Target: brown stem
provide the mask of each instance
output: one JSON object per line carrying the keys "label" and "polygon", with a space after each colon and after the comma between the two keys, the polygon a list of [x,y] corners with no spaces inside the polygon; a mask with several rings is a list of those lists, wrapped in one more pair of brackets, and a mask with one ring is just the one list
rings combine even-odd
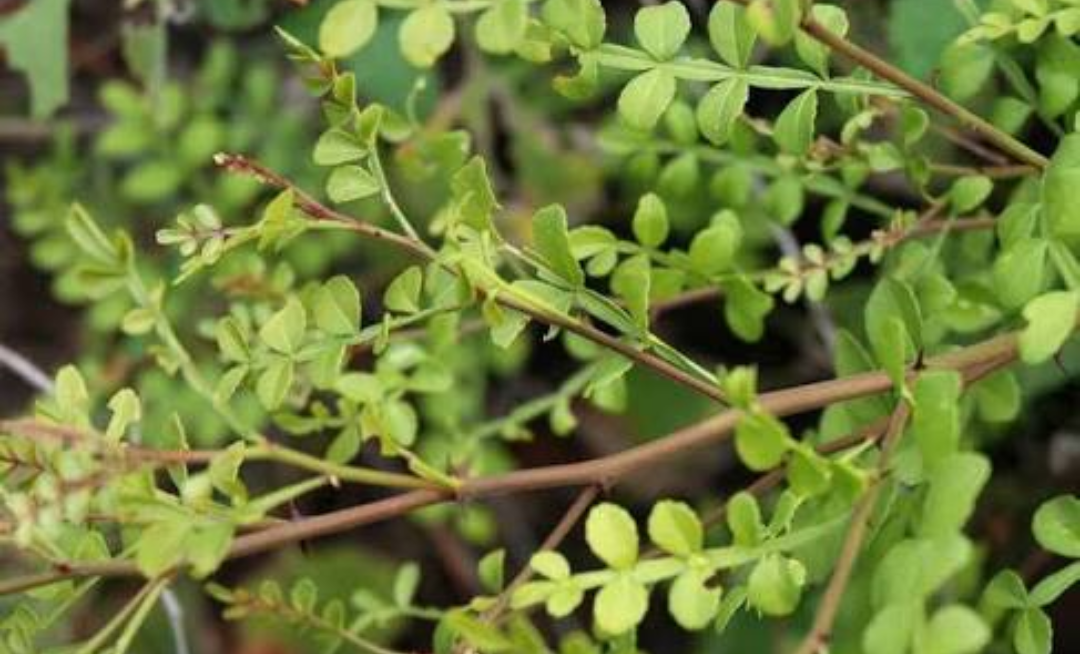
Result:
{"label": "brown stem", "polygon": [[[564,329],[615,352],[638,364],[692,389],[718,402],[724,402],[723,394],[712,382],[687,372],[663,359],[617,337],[606,333],[587,323],[569,316],[544,311],[506,294],[496,296],[496,301],[505,307],[529,316],[540,322]],[[297,206],[315,220],[329,221],[365,236],[391,243],[424,260],[435,261],[437,253],[421,241],[352,218],[323,205],[298,188],[289,180],[253,160],[234,154],[218,153],[214,162],[227,170],[250,175],[273,187],[294,189]],[[458,274],[457,270],[448,268],[449,273]]]}
{"label": "brown stem", "polygon": [[[403,515],[423,507],[448,501],[479,500],[489,497],[561,487],[592,485],[609,487],[628,475],[663,464],[673,457],[726,441],[743,414],[738,409],[728,409],[712,417],[674,432],[662,438],[614,454],[583,462],[555,465],[466,480],[456,489],[433,488],[406,492],[378,501],[291,522],[239,537],[232,545],[226,558],[235,559],[278,548],[290,543],[322,537]],[[885,372],[870,372],[761,394],[758,399],[761,410],[783,417],[814,410],[839,402],[885,393],[894,387],[891,380]],[[967,381],[990,374],[1015,361],[1018,353],[1017,332],[1011,332],[925,360],[926,368],[957,370]],[[138,575],[138,570],[133,561],[115,560],[97,563],[75,564],[50,573],[0,582],[0,595],[77,577]]]}
{"label": "brown stem", "polygon": [[901,399],[901,404],[892,412],[884,440],[876,477],[856,506],[834,570],[818,608],[811,630],[797,650],[797,654],[813,654],[826,648],[843,597],[869,527],[869,519],[877,503],[882,481],[910,414],[910,407]]}
{"label": "brown stem", "polygon": [[[807,34],[836,52],[868,70],[875,75],[905,90],[926,105],[956,120],[965,127],[979,134],[1019,161],[1041,169],[1047,166],[1048,160],[1042,155],[971,111],[947,97],[936,89],[901,70],[869,51],[833,32],[807,15],[800,24],[800,28]],[[752,0],[729,0],[746,6]]]}

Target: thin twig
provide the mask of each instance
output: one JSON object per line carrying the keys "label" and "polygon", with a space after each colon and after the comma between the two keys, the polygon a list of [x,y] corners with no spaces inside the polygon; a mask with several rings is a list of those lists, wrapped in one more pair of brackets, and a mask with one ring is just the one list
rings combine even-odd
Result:
{"label": "thin twig", "polygon": [[843,597],[869,528],[869,520],[877,503],[884,477],[910,414],[910,408],[904,399],[892,413],[883,443],[876,476],[856,506],[839,556],[814,618],[813,626],[797,650],[797,654],[813,654],[826,648]]}
{"label": "thin twig", "polygon": [[[931,86],[919,80],[867,50],[857,45],[829,29],[806,14],[799,27],[807,34],[836,52],[868,70],[875,75],[905,90],[928,106],[955,119],[965,127],[979,134],[1019,161],[1041,169],[1048,165],[1048,160],[1042,155],[973,112],[952,100]],[[727,0],[745,5],[749,4],[750,0]]]}
{"label": "thin twig", "polygon": [[0,343],[0,366],[8,369],[40,393],[51,394],[53,390],[52,378],[33,362],[18,352]]}
{"label": "thin twig", "polygon": [[[722,443],[729,437],[743,415],[738,409],[728,409],[710,418],[678,430],[662,438],[610,455],[586,461],[520,470],[498,475],[464,480],[458,489],[436,488],[406,492],[381,500],[275,526],[236,538],[225,558],[236,559],[279,548],[286,544],[323,537],[403,515],[430,505],[452,501],[477,500],[509,494],[555,488],[591,485],[612,486],[627,476],[665,463],[672,458]],[[892,379],[885,372],[870,372],[761,394],[758,399],[761,410],[782,417],[818,409],[839,402],[881,394],[893,389]],[[1010,332],[926,360],[925,368],[957,370],[967,381],[972,375],[985,376],[1015,361],[1018,353],[1018,332]],[[90,563],[76,563],[57,567],[50,571],[0,582],[0,595],[22,591],[68,579],[98,576],[130,576],[139,574],[137,566],[129,559]]]}

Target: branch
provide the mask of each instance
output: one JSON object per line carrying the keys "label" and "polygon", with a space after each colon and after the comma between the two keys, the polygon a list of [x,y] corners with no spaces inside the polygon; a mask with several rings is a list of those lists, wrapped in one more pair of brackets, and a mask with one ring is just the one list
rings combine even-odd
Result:
{"label": "branch", "polygon": [[826,647],[843,597],[869,527],[869,519],[877,503],[884,477],[910,414],[910,406],[901,398],[900,404],[891,415],[884,441],[875,479],[856,506],[835,567],[816,614],[811,631],[802,642],[795,654],[813,654]]}
{"label": "branch", "polygon": [[[872,53],[833,32],[807,14],[799,27],[811,37],[868,70],[880,78],[890,82],[905,90],[928,106],[953,118],[966,127],[979,134],[1019,161],[1041,169],[1047,167],[1048,161],[1045,157],[968,109],[952,100],[931,86],[908,74]],[[747,6],[751,0],[729,0]]]}
{"label": "branch", "polygon": [[[457,489],[434,488],[411,491],[357,506],[274,526],[236,538],[225,558],[236,559],[279,548],[290,543],[311,540],[404,515],[426,506],[453,501],[479,500],[502,495],[555,488],[594,485],[609,487],[631,474],[662,465],[674,457],[724,442],[732,433],[743,413],[736,409],[728,409],[710,418],[678,430],[662,438],[610,455],[586,461],[521,470],[497,475],[464,480]],[[764,393],[758,399],[761,410],[783,417],[816,410],[835,403],[884,393],[893,389],[892,381],[885,372],[870,372]],[[1018,332],[1010,332],[926,360],[925,368],[957,370],[968,384],[1011,364],[1018,356]],[[132,576],[140,574],[134,562],[125,560],[60,565],[52,571],[0,582],[0,595],[22,591],[73,578],[100,576]]]}
{"label": "branch", "polygon": [[[724,403],[723,394],[713,382],[689,373],[659,357],[570,316],[547,312],[505,294],[500,294],[494,299],[504,307],[529,316],[535,320],[574,333],[682,385],[686,386],[718,402]],[[314,220],[332,222],[347,230],[390,243],[425,261],[437,262],[437,253],[423,242],[350,217],[325,206],[297,187],[292,182],[258,162],[237,154],[219,153],[213,158],[216,164],[229,171],[249,175],[275,188],[294,190],[297,206]],[[456,269],[446,268],[453,274],[460,274]]]}

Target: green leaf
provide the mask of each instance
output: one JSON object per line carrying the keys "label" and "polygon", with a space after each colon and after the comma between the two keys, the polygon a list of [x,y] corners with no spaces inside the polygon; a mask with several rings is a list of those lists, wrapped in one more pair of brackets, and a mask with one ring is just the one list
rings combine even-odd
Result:
{"label": "green leaf", "polygon": [[1038,104],[1041,114],[1050,118],[1061,116],[1071,108],[1080,94],[1080,81],[1077,76],[1080,69],[1080,49],[1073,40],[1064,38],[1054,32],[1039,42],[1035,72],[1039,93]]}
{"label": "green leaf", "polygon": [[[796,51],[801,60],[825,79],[829,76],[828,60],[830,51],[827,46],[821,43],[802,30],[797,30],[794,36]],[[814,4],[810,9],[811,17],[829,31],[843,38],[847,33],[849,28],[848,18],[844,10],[837,6],[825,4]]]}
{"label": "green leaf", "polygon": [[142,419],[142,407],[138,396],[131,388],[123,388],[111,397],[107,405],[112,414],[105,433],[105,438],[111,442],[115,443],[120,441],[129,426]]}
{"label": "green leaf", "polygon": [[327,194],[334,203],[344,203],[369,197],[379,192],[380,185],[377,179],[363,167],[354,165],[347,165],[334,168],[327,182],[326,187]]}
{"label": "green leaf", "polygon": [[410,12],[401,25],[399,33],[400,47],[406,59],[415,66],[422,68],[430,67],[443,55],[447,52],[453,43],[455,30],[453,18],[443,3],[431,3]]}
{"label": "green leaf", "polygon": [[620,574],[601,588],[597,593],[594,602],[594,617],[598,627],[608,634],[617,635],[627,632],[637,626],[644,617],[648,607],[648,591],[646,587],[627,574]]}
{"label": "green leaf", "polygon": [[411,606],[419,585],[421,577],[421,571],[419,565],[411,562],[403,565],[399,568],[393,582],[392,596],[395,604],[399,607],[406,608]]}
{"label": "green leaf", "polygon": [[[936,0],[895,0],[887,5],[889,9],[887,28],[888,39],[893,48],[896,63],[909,73],[920,79],[926,79],[930,77],[944,50],[966,27],[964,17],[952,3],[941,3]],[[987,65],[993,67],[993,55],[986,55]],[[968,96],[955,98],[963,101]],[[927,16],[933,16],[933,20],[927,20]]]}
{"label": "green leaf", "polygon": [[748,21],[746,15],[746,8],[733,2],[715,2],[708,18],[708,32],[710,41],[714,49],[725,63],[736,68],[746,68],[752,55],[757,34]]}
{"label": "green leaf", "polygon": [[676,78],[667,70],[660,68],[653,68],[634,77],[623,89],[619,96],[617,105],[619,114],[630,126],[645,131],[652,130],[670,104],[676,93]]}
{"label": "green leaf", "polygon": [[262,341],[272,349],[280,353],[288,355],[296,353],[300,349],[307,326],[307,314],[302,303],[294,297],[290,297],[285,306],[273,315],[260,329],[259,336]]}
{"label": "green leaf", "polygon": [[751,470],[764,471],[779,465],[792,442],[785,425],[772,415],[764,413],[754,413],[742,416],[735,431],[735,445],[741,461]]}
{"label": "green leaf", "polygon": [[750,492],[740,491],[734,495],[728,500],[725,518],[735,545],[745,547],[753,547],[759,544],[764,536],[765,530],[757,500]]}
{"label": "green leaf", "polygon": [[1044,215],[1052,234],[1074,244],[1080,239],[1080,203],[1076,202],[1076,189],[1080,187],[1080,134],[1071,134],[1061,139],[1044,175],[1041,196]]}
{"label": "green leaf", "polygon": [[592,552],[607,565],[616,569],[628,569],[634,565],[638,556],[638,535],[635,522],[626,510],[614,504],[605,502],[597,505],[590,510],[586,523],[586,540]]}
{"label": "green leaf", "polygon": [[1064,344],[1076,327],[1077,311],[1080,300],[1080,292],[1072,291],[1055,291],[1040,295],[1026,304],[1022,313],[1027,322],[1019,337],[1019,347],[1021,359],[1028,364],[1040,363],[1052,357]]}
{"label": "green leaf", "polygon": [[676,55],[688,36],[691,28],[689,13],[681,2],[672,0],[661,5],[647,6],[638,10],[635,16],[634,27],[635,36],[643,48],[657,60],[662,61],[670,59]]}
{"label": "green leaf", "polygon": [[772,296],[759,289],[746,278],[739,276],[723,282],[724,296],[723,301],[724,315],[728,325],[737,336],[747,342],[758,342],[764,333],[764,319],[772,310],[775,304]]}
{"label": "green leaf", "polygon": [[968,607],[954,604],[939,609],[930,620],[927,626],[922,651],[926,654],[972,654],[981,650],[990,641],[991,631],[980,616]]}
{"label": "green leaf", "polygon": [[1044,289],[1047,270],[1048,245],[1045,240],[1027,237],[1016,239],[994,262],[993,269],[994,286],[1001,304],[1007,309],[1013,310],[1019,309]]}
{"label": "green leaf", "polygon": [[1018,613],[1013,624],[1013,646],[1018,654],[1051,654],[1053,642],[1053,629],[1051,621],[1043,610],[1036,608],[1030,608]]}
{"label": "green leaf", "polygon": [[798,96],[787,105],[776,120],[773,136],[781,151],[799,156],[805,156],[809,150],[814,138],[816,117],[818,104],[816,89],[809,89]]}
{"label": "green leaf", "polygon": [[513,643],[500,632],[499,628],[489,622],[473,616],[463,610],[455,610],[447,613],[445,619],[453,633],[464,640],[473,647],[484,653],[499,653],[513,650]]}
{"label": "green leaf", "polygon": [[659,548],[673,555],[686,557],[700,551],[704,542],[703,528],[699,518],[692,508],[683,502],[663,500],[654,505],[648,521],[648,533],[650,538]]}
{"label": "green leaf", "polygon": [[[894,361],[898,354],[902,360],[909,360],[921,345],[922,316],[913,292],[907,284],[893,277],[887,277],[879,282],[867,301],[864,311],[865,326],[872,349],[879,359]],[[899,344],[901,351],[896,353],[897,344],[894,329],[890,323],[891,319],[898,321],[902,329],[903,339]]]}
{"label": "green leaf", "polygon": [[[696,115],[698,124],[702,134],[715,145],[722,145],[730,139],[734,127],[738,119],[742,114],[749,95],[749,85],[744,79],[732,77],[713,86],[702,98],[698,105]],[[726,2],[717,3],[717,7],[731,5]]]}
{"label": "green leaf", "polygon": [[1032,527],[1035,538],[1044,549],[1060,555],[1080,559],[1080,498],[1074,496],[1062,495],[1043,503],[1034,515]]}
{"label": "green leaf", "polygon": [[498,0],[482,13],[476,23],[476,34],[477,44],[485,51],[497,54],[507,54],[513,51],[524,39],[528,25],[528,8],[525,0]]}
{"label": "green leaf", "polygon": [[406,402],[399,400],[392,400],[382,406],[382,425],[384,429],[384,436],[388,437],[395,443],[402,446],[409,447],[415,442],[419,424],[417,415],[412,406]]}
{"label": "green leaf", "polygon": [[651,293],[651,265],[649,256],[645,252],[624,260],[612,273],[610,283],[612,291],[624,302],[636,325],[641,330],[647,330],[649,322],[649,301]]}
{"label": "green leaf", "polygon": [[748,579],[748,603],[767,616],[783,616],[791,614],[798,605],[806,578],[805,567],[797,561],[775,554],[767,554],[755,566]]}
{"label": "green leaf", "polygon": [[660,246],[667,238],[669,231],[669,223],[666,208],[660,197],[653,193],[647,193],[639,199],[632,223],[632,227],[635,237],[643,246],[653,248]]}
{"label": "green leaf", "polygon": [[747,14],[748,20],[763,39],[771,45],[778,46],[786,44],[794,35],[801,20],[801,0],[751,0]]}
{"label": "green leaf", "polygon": [[506,551],[501,548],[490,552],[480,559],[478,566],[478,572],[477,576],[484,590],[490,593],[498,593],[503,590],[505,583],[505,567]]}
{"label": "green leaf", "polygon": [[905,654],[914,634],[918,617],[918,607],[911,602],[901,602],[890,604],[875,614],[863,633],[862,644],[864,651],[879,654]]}
{"label": "green leaf", "polygon": [[384,305],[388,310],[404,314],[411,314],[419,311],[420,294],[423,280],[423,273],[419,266],[411,266],[391,281],[384,292],[383,301]]}
{"label": "green leaf", "polygon": [[451,185],[458,215],[463,222],[477,230],[484,231],[491,229],[491,215],[499,207],[482,157],[476,156],[455,173],[451,181]]}
{"label": "green leaf", "polygon": [[365,46],[374,35],[378,24],[377,3],[373,0],[340,0],[326,13],[320,25],[318,37],[320,49],[330,57],[341,58],[349,55]]}
{"label": "green leaf", "polygon": [[1023,581],[1016,572],[1009,570],[1003,570],[995,576],[987,586],[983,595],[983,601],[988,605],[996,608],[1011,609],[1020,609],[1025,607],[1029,604],[1028,595]]}
{"label": "green leaf", "polygon": [[[943,53],[940,65],[942,87],[947,94],[954,99],[961,102],[971,98],[984,88],[995,67],[996,54],[989,48],[979,44],[958,43],[950,46]],[[918,9],[918,31],[925,27],[925,6]],[[909,4],[934,2],[937,8],[935,0],[904,0]],[[936,62],[932,61],[925,65],[928,73]]]}
{"label": "green leaf", "polygon": [[960,531],[974,510],[977,499],[990,476],[991,468],[988,458],[980,454],[965,452],[951,455],[940,462],[931,474],[929,480],[930,487],[923,504],[922,520],[918,527],[919,534],[928,537],[947,536]]}
{"label": "green leaf", "polygon": [[569,579],[571,575],[571,569],[565,557],[560,553],[553,551],[541,551],[532,556],[529,564],[532,569],[544,577],[551,580],[558,581]]}
{"label": "green leaf", "polygon": [[83,253],[97,263],[109,267],[117,266],[119,262],[119,253],[114,243],[108,238],[88,212],[80,204],[73,204],[65,222],[65,226],[69,235]]}
{"label": "green leaf", "polygon": [[568,232],[566,212],[561,205],[550,205],[535,212],[532,221],[533,246],[554,273],[574,287],[578,287],[584,285],[584,274],[579,264],[572,254]]}
{"label": "green leaf", "polygon": [[993,183],[988,177],[981,175],[969,175],[957,179],[950,189],[948,196],[952,209],[957,213],[969,212],[982,204],[993,190]]}
{"label": "green leaf", "polygon": [[70,0],[34,0],[23,5],[19,10],[4,16],[0,23],[0,50],[5,51],[7,66],[23,72],[30,88],[31,104],[31,113],[34,118],[43,119],[50,115],[68,100],[68,17]]}
{"label": "green leaf", "polygon": [[696,271],[707,277],[723,272],[731,268],[742,241],[743,231],[738,217],[730,211],[725,210],[718,213],[710,226],[696,234],[689,248],[690,263]]}
{"label": "green leaf", "polygon": [[668,598],[668,608],[677,623],[683,628],[691,631],[704,629],[716,615],[719,609],[722,591],[718,588],[710,588],[706,586],[707,574],[691,568],[679,575],[671,585]]}
{"label": "green leaf", "polygon": [[352,133],[342,128],[335,127],[323,133],[317,141],[313,153],[313,162],[321,166],[335,166],[357,160],[368,155],[368,147],[363,143]]}
{"label": "green leaf", "polygon": [[340,336],[352,336],[359,330],[361,319],[361,307],[359,291],[350,279],[341,274],[330,279],[316,290],[313,301],[314,322],[317,327],[328,334]]}
{"label": "green leaf", "polygon": [[543,20],[553,29],[563,34],[574,45],[585,50],[591,50],[599,46],[603,39],[606,28],[606,19],[601,0],[546,0],[541,12]]}
{"label": "green leaf", "polygon": [[140,572],[148,578],[156,577],[179,563],[184,553],[182,546],[190,528],[189,524],[182,520],[172,520],[152,524],[141,532],[135,545],[135,560]]}
{"label": "green leaf", "polygon": [[915,383],[914,394],[915,405],[912,417],[911,431],[922,456],[924,467],[929,471],[934,470],[939,463],[958,450],[960,435],[960,421],[959,404],[962,380],[958,372],[951,371],[928,371],[921,374]]}
{"label": "green leaf", "polygon": [[275,358],[260,375],[256,384],[256,392],[264,408],[272,410],[280,406],[284,400],[292,383],[294,372],[294,366],[293,362],[283,358]]}
{"label": "green leaf", "polygon": [[1054,602],[1066,591],[1080,580],[1080,561],[1075,561],[1069,565],[1047,576],[1038,582],[1032,590],[1030,596],[1031,603],[1036,606],[1045,606]]}

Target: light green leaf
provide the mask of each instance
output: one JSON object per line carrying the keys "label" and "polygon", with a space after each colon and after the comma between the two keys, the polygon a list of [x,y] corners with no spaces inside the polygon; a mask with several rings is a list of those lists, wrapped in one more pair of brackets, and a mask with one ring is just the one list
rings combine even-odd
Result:
{"label": "light green leaf", "polygon": [[1073,133],[1061,140],[1044,175],[1042,186],[1042,202],[1045,219],[1054,235],[1073,243],[1080,241],[1080,203],[1076,202],[1076,189],[1080,187],[1080,134]]}
{"label": "light green leaf", "polygon": [[914,394],[915,404],[912,418],[911,431],[922,456],[924,466],[927,471],[932,471],[943,460],[958,450],[960,435],[960,422],[959,403],[962,381],[961,376],[955,371],[927,371],[920,375],[915,383]]}
{"label": "light green leaf", "polygon": [[724,210],[717,215],[710,226],[696,234],[689,248],[689,256],[691,264],[695,270],[708,277],[730,269],[742,240],[743,232],[738,217],[732,212]]}
{"label": "light green leaf", "polygon": [[359,291],[350,279],[341,274],[330,279],[315,291],[313,303],[314,322],[319,329],[329,334],[341,336],[352,336],[359,330],[361,318],[361,307]]}
{"label": "light green leaf", "polygon": [[335,166],[357,160],[367,156],[368,148],[352,133],[342,128],[335,127],[328,130],[320,136],[313,151],[313,161],[319,166]]}
{"label": "light green leaf", "polygon": [[653,248],[660,246],[667,238],[669,231],[669,225],[666,207],[660,197],[653,193],[647,193],[639,199],[632,223],[632,227],[635,237],[643,246]]}
{"label": "light green leaf", "polygon": [[420,294],[423,280],[423,274],[419,266],[411,266],[400,274],[387,286],[383,299],[384,305],[387,309],[398,313],[409,314],[416,313],[419,309]]}
{"label": "light green leaf", "polygon": [[294,366],[293,362],[283,358],[275,358],[259,376],[256,385],[256,392],[264,408],[272,410],[280,406],[284,400],[292,383],[294,372]]}
{"label": "light green leaf", "polygon": [[814,139],[816,117],[818,104],[816,89],[809,89],[798,96],[788,104],[778,117],[774,129],[774,139],[782,152],[802,156],[806,155]]}
{"label": "light green leaf", "polygon": [[710,41],[714,49],[725,63],[737,68],[744,68],[749,64],[757,34],[746,18],[746,8],[733,2],[714,2],[708,21],[708,32]]}
{"label": "light green leaf", "polygon": [[716,615],[719,609],[722,591],[718,588],[710,588],[706,586],[707,574],[694,569],[688,569],[677,577],[671,586],[668,598],[668,610],[682,628],[693,631],[704,629]]}
{"label": "light green leaf", "polygon": [[1022,313],[1027,322],[1019,337],[1019,346],[1021,358],[1025,363],[1032,364],[1040,363],[1052,357],[1064,344],[1076,327],[1077,310],[1080,305],[1080,291],[1054,291],[1039,296],[1027,303]]}
{"label": "light green leaf", "polygon": [[1054,602],[1066,591],[1080,580],[1080,561],[1075,561],[1069,565],[1047,576],[1038,582],[1032,590],[1030,597],[1031,603],[1036,606],[1045,606]]}
{"label": "light green leaf", "polygon": [[668,500],[662,500],[654,505],[648,521],[648,531],[650,539],[663,550],[673,555],[685,557],[700,551],[704,542],[703,528],[699,518],[692,508],[683,502]]}
{"label": "light green leaf", "polygon": [[550,267],[553,272],[572,286],[577,287],[584,284],[584,273],[571,251],[565,210],[559,205],[550,205],[537,211],[532,220],[533,244],[536,250]]}
{"label": "light green leaf", "polygon": [[740,491],[728,500],[725,518],[733,537],[734,545],[745,547],[754,547],[760,543],[765,533],[765,529],[757,500],[753,495],[745,491]]}
{"label": "light green leaf", "polygon": [[341,58],[349,55],[365,46],[374,35],[378,24],[377,3],[373,0],[340,0],[326,13],[320,25],[318,38],[320,49],[330,57]]}
{"label": "light green leaf", "polygon": [[791,614],[798,605],[806,578],[805,567],[797,561],[775,554],[767,554],[755,566],[748,579],[748,603],[767,616],[782,616]]}
{"label": "light green leaf", "polygon": [[[801,60],[821,76],[826,79],[829,75],[828,63],[829,51],[828,46],[821,43],[802,30],[797,30],[794,36],[794,40],[796,51]],[[811,17],[829,31],[841,37],[845,36],[849,28],[849,22],[845,11],[839,7],[832,5],[815,3],[811,8]]]}
{"label": "light green leaf", "polygon": [[286,355],[297,353],[302,343],[307,326],[307,316],[306,311],[302,303],[294,297],[290,297],[285,306],[273,315],[261,328],[259,332],[260,339],[273,350]]}
{"label": "light green leaf", "polygon": [[347,165],[334,168],[327,182],[326,188],[328,197],[335,203],[344,203],[369,197],[379,192],[380,185],[377,179],[363,167],[354,165]]}
{"label": "light green leaf", "polygon": [[927,626],[922,651],[926,654],[972,654],[981,650],[990,641],[991,631],[980,616],[971,609],[965,606],[954,604],[939,609],[930,620]]}
{"label": "light green leaf", "polygon": [[786,44],[794,35],[801,20],[802,0],[751,0],[747,14],[748,20],[762,38],[771,45],[778,46]]}
{"label": "light green leaf", "polygon": [[590,510],[586,523],[586,540],[592,552],[607,565],[616,569],[627,569],[633,566],[638,556],[638,533],[634,520],[626,510],[614,504],[605,502],[597,505]]}
{"label": "light green leaf", "polygon": [[770,414],[754,413],[742,417],[736,428],[735,439],[736,449],[742,462],[751,470],[764,471],[779,465],[792,442],[785,425]]}
{"label": "light green leaf", "polygon": [[1051,621],[1043,610],[1036,608],[1029,608],[1018,613],[1013,624],[1013,644],[1018,654],[1051,654],[1053,642],[1053,629]]}
{"label": "light green leaf", "polygon": [[627,309],[633,318],[636,326],[641,330],[647,329],[649,322],[649,301],[651,293],[651,265],[649,256],[644,252],[629,258],[622,262],[612,273],[610,283],[612,291],[625,303]]}
{"label": "light green leaf", "polygon": [[918,607],[912,602],[899,602],[890,604],[875,614],[863,633],[862,643],[864,651],[876,654],[905,654],[914,635],[918,617]]}
{"label": "light green leaf", "polygon": [[551,550],[538,552],[532,556],[529,563],[531,568],[539,574],[548,579],[558,581],[569,579],[571,574],[571,569],[565,557],[561,554]]}
{"label": "light green leaf", "polygon": [[[738,119],[742,114],[748,98],[749,86],[744,79],[733,77],[713,86],[702,98],[698,105],[696,113],[697,121],[702,134],[715,145],[722,145],[730,139],[734,127]],[[727,2],[720,2],[716,6],[731,5]]]}
{"label": "light green leaf", "polygon": [[476,25],[476,35],[477,43],[484,51],[496,54],[509,54],[524,40],[528,23],[528,8],[525,0],[498,0],[480,15]]}
{"label": "light green leaf", "polygon": [[68,17],[70,0],[34,0],[0,19],[0,49],[5,53],[8,66],[24,73],[30,89],[32,117],[40,119],[46,118],[68,100]]}
{"label": "light green leaf", "polygon": [[505,583],[505,566],[506,553],[505,549],[497,549],[488,553],[479,561],[477,577],[485,591],[491,593],[498,593],[503,590]]}
{"label": "light green leaf", "polygon": [[432,66],[437,60],[447,52],[453,43],[455,32],[454,19],[442,3],[434,3],[424,5],[410,12],[402,23],[399,33],[399,41],[403,55],[409,62],[418,67],[425,68]]}
{"label": "light green leaf", "polygon": [[606,19],[601,0],[547,0],[542,8],[541,15],[544,21],[553,29],[564,34],[572,44],[585,50],[591,50],[599,46],[603,39],[606,28]]}
{"label": "light green leaf", "polygon": [[950,204],[954,212],[959,213],[969,212],[982,204],[993,190],[993,184],[988,177],[981,175],[969,175],[957,179],[950,189],[948,195]]}
{"label": "light green leaf", "polygon": [[142,406],[138,396],[131,388],[123,388],[111,397],[108,403],[108,407],[112,413],[105,435],[106,440],[114,443],[119,442],[129,426],[142,419]]}
{"label": "light green leaf", "polygon": [[723,301],[724,315],[728,325],[737,336],[747,342],[758,342],[764,333],[764,319],[771,312],[775,303],[771,295],[759,289],[746,278],[741,276],[723,282],[724,296]]}
{"label": "light green leaf", "polygon": [[638,10],[635,16],[634,31],[638,41],[646,51],[656,59],[662,61],[672,58],[679,50],[689,34],[691,27],[689,13],[681,2],[672,0],[661,5],[647,6]]}
{"label": "light green leaf", "polygon": [[594,602],[594,617],[598,627],[607,633],[614,635],[622,634],[636,627],[644,617],[648,607],[648,591],[645,586],[626,574],[622,574],[606,584],[597,592]]}
{"label": "light green leaf", "polygon": [[1024,305],[1044,289],[1047,272],[1048,245],[1045,240],[1027,237],[1016,239],[994,262],[993,269],[994,286],[1001,304],[1007,309],[1016,310]]}
{"label": "light green leaf", "polygon": [[475,155],[468,163],[457,171],[451,180],[451,187],[456,204],[456,210],[461,220],[474,229],[482,231],[490,230],[492,213],[499,207],[483,158]]}
{"label": "light green leaf", "polygon": [[918,527],[919,534],[928,537],[948,536],[961,530],[974,510],[976,501],[990,476],[991,468],[989,461],[985,456],[971,452],[956,453],[942,460],[928,478],[930,487],[923,504],[922,520]]}
{"label": "light green leaf", "polygon": [[618,99],[618,113],[630,126],[647,131],[652,129],[669,106],[676,93],[676,78],[669,72],[661,68],[653,68],[634,77],[623,89]]}
{"label": "light green leaf", "polygon": [[1080,499],[1075,496],[1062,495],[1043,503],[1035,513],[1032,526],[1034,535],[1039,544],[1047,550],[1063,556],[1080,558]]}

